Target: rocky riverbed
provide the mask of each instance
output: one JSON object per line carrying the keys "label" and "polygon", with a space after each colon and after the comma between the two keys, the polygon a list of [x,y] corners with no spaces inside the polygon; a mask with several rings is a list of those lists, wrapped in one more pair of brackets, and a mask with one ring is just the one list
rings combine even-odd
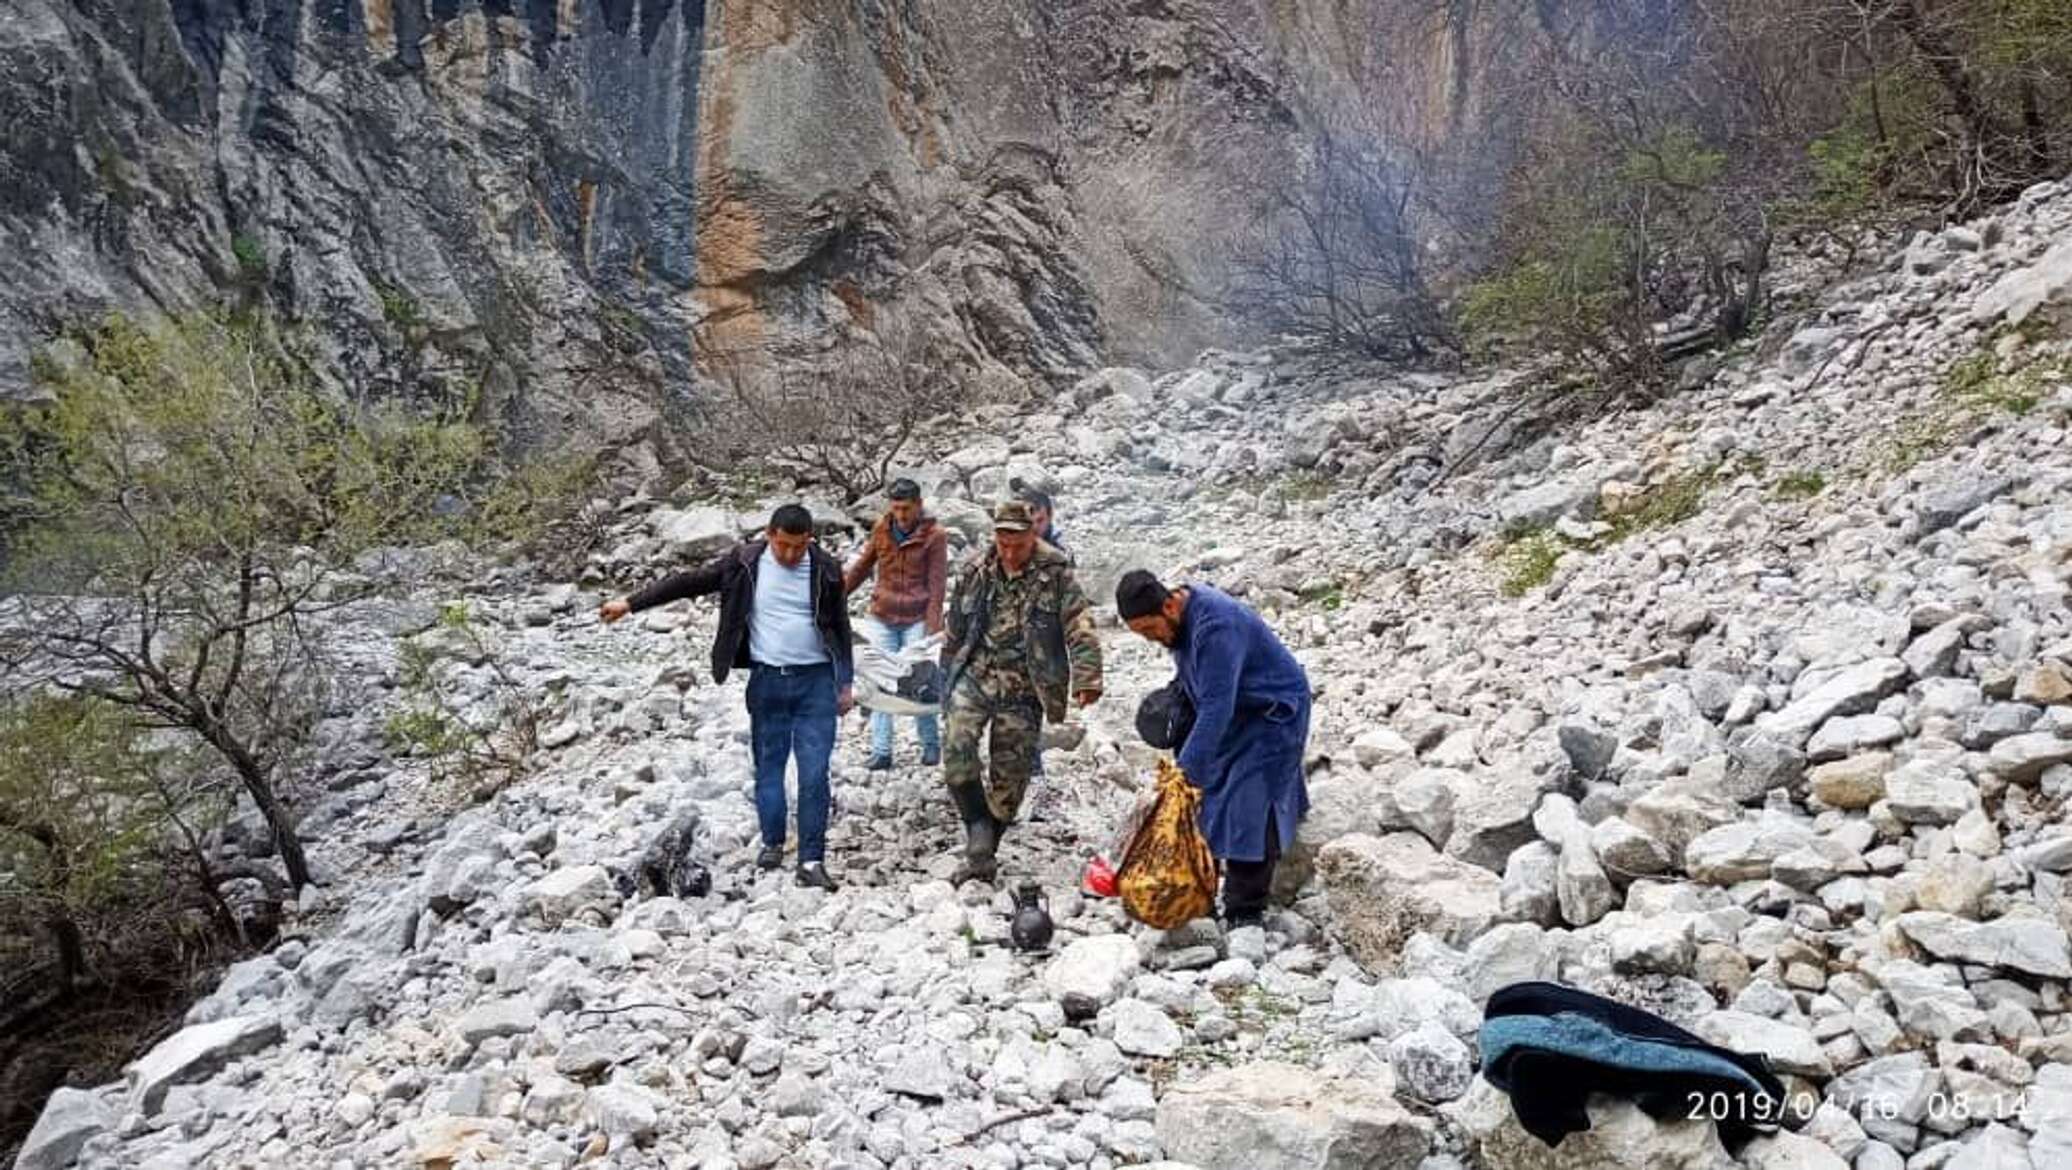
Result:
{"label": "rocky riverbed", "polygon": [[[1210,354],[1181,372],[1100,371],[1045,413],[999,410],[925,435],[913,471],[960,540],[983,539],[985,503],[1019,474],[1057,485],[1065,534],[1099,603],[1129,566],[1220,584],[1262,608],[1303,660],[1318,690],[1309,818],[1267,930],[1148,932],[1073,888],[1149,771],[1129,716],[1169,671],[1159,651],[1104,622],[1110,691],[1059,749],[1003,855],[1006,879],[1041,881],[1061,929],[1047,956],[1005,947],[1007,891],[948,884],[960,830],[904,729],[898,771],[866,774],[862,721],[846,720],[838,753],[831,895],[757,872],[741,684],[705,678],[711,607],[678,605],[605,629],[593,613],[603,598],[721,544],[760,517],[706,501],[630,499],[582,581],[553,583],[509,567],[466,589],[342,615],[338,643],[369,685],[327,725],[305,826],[324,874],[282,945],[242,964],[119,1084],[55,1096],[18,1168],[600,1166],[685,1168],[1046,1166],[1671,1168],[2045,1170],[2072,1160],[2072,947],[2066,936],[2072,766],[2072,189],[2046,184],[1991,220],[1915,237],[1874,271],[1804,296],[1757,341],[1703,363],[1664,401],[1537,436],[1505,410],[1523,376],[1346,374],[1293,354]],[[1796,1092],[1792,1126],[1729,1157],[1707,1121],[1656,1122],[1618,1102],[1555,1151],[1526,1136],[1475,1066],[1481,999],[1499,985],[1556,978],[1650,1008],[1720,1043],[1767,1056]],[[499,668],[551,711],[531,774],[474,803],[383,742],[405,641],[430,645],[464,703],[491,703]],[[630,879],[648,843],[691,810],[715,885],[703,898],[658,896]],[[842,547],[864,517],[816,504]],[[437,620],[460,606],[480,646]]]}

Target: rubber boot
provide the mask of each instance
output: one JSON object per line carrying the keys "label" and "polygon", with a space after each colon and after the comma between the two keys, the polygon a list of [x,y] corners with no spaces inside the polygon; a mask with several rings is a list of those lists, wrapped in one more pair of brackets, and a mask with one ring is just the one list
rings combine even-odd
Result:
{"label": "rubber boot", "polygon": [[995,856],[999,837],[999,825],[988,806],[982,784],[951,786],[950,791],[957,805],[966,830],[966,860],[952,876],[952,882],[959,885],[968,880],[993,881],[997,871]]}

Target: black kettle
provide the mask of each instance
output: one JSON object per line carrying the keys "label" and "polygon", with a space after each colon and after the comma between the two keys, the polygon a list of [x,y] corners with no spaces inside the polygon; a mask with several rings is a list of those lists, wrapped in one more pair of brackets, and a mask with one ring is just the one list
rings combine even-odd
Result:
{"label": "black kettle", "polygon": [[1047,947],[1054,935],[1054,925],[1047,908],[1047,901],[1040,887],[1033,882],[1025,882],[1018,887],[1014,895],[1015,908],[1011,919],[1009,933],[1011,941],[1019,951],[1040,951]]}

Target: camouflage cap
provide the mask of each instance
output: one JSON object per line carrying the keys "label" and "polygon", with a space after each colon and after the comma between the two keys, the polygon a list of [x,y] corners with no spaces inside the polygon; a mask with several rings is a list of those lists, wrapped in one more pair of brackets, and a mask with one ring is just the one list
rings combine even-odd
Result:
{"label": "camouflage cap", "polygon": [[1019,500],[1010,500],[997,504],[993,512],[994,528],[999,531],[1020,532],[1030,531],[1033,527],[1033,520],[1029,504]]}

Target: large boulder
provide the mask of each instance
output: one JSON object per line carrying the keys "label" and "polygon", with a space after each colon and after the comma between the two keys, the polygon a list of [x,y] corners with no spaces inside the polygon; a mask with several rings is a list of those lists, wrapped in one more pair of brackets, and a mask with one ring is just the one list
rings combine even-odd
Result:
{"label": "large boulder", "polygon": [[1532,820],[1539,835],[1558,849],[1556,888],[1561,917],[1572,926],[1586,926],[1596,922],[1618,904],[1617,890],[1602,866],[1592,845],[1591,830],[1581,818],[1573,800],[1554,793],[1542,801]]}
{"label": "large boulder", "polygon": [[1523,760],[1475,776],[1457,787],[1452,810],[1452,832],[1446,839],[1445,852],[1450,856],[1501,874],[1512,851],[1536,838],[1532,818],[1542,796],[1544,781]]}
{"label": "large boulder", "polygon": [[1095,1015],[1103,1007],[1117,1000],[1141,967],[1141,959],[1136,942],[1127,934],[1109,934],[1080,939],[1072,943],[1047,965],[1042,976],[1045,988],[1064,1008],[1068,1015],[1078,1018]]}
{"label": "large boulder", "polygon": [[1908,677],[1908,666],[1898,657],[1881,657],[1840,669],[1815,682],[1804,694],[1796,697],[1782,710],[1759,718],[1757,726],[1778,739],[1795,747],[1802,746],[1821,725],[1834,716],[1861,713],[1901,687]]}
{"label": "large boulder", "polygon": [[2063,928],[2043,917],[2008,915],[1982,924],[1941,912],[1917,911],[1899,915],[1898,928],[1911,940],[1939,959],[1996,967],[2053,979],[2072,979],[2072,947]]}
{"label": "large boulder", "polygon": [[1986,767],[1995,776],[2016,783],[2033,783],[2050,767],[2072,761],[2072,738],[2061,738],[2048,731],[2015,735],[1993,744],[1989,752]]}
{"label": "large boulder", "polygon": [[1812,1032],[1785,1022],[1737,1010],[1723,1010],[1714,1012],[1700,1020],[1693,1030],[1706,1040],[1734,1051],[1764,1056],[1778,1072],[1827,1079],[1834,1073],[1830,1059]]}
{"label": "large boulder", "polygon": [[2033,315],[2048,324],[2072,325],[2072,240],[2060,240],[2034,263],[2007,273],[1977,297],[1970,314],[1973,321],[1982,324],[2002,319],[2013,325],[2021,325]]}
{"label": "large boulder", "polygon": [[114,1131],[119,1120],[112,1108],[93,1093],[61,1086],[53,1092],[20,1149],[13,1164],[15,1170],[62,1170],[71,1165],[86,1142],[99,1134]]}
{"label": "large boulder", "polygon": [[1682,865],[1688,848],[1692,842],[1712,830],[1736,823],[1741,815],[1740,806],[1688,777],[1664,782],[1633,801],[1627,808],[1625,818],[1660,843],[1669,854],[1673,865]]}
{"label": "large boulder", "polygon": [[1342,770],[1321,770],[1309,780],[1310,809],[1297,828],[1295,845],[1275,868],[1274,897],[1289,900],[1315,875],[1317,857],[1322,848],[1340,837],[1359,832],[1373,832],[1379,825],[1378,807],[1388,802],[1376,800],[1377,791],[1386,791],[1388,780],[1357,769]]}
{"label": "large boulder", "polygon": [[1916,500],[1917,535],[1925,537],[1954,525],[1966,515],[2009,491],[2014,482],[2006,476],[1965,470],[1927,487]]}
{"label": "large boulder", "polygon": [[1744,821],[1710,830],[1689,844],[1685,852],[1685,866],[1693,880],[1724,886],[1747,880],[1767,878],[1778,859],[1810,846],[1816,838],[1810,827],[1780,815],[1768,814],[1758,820]]}
{"label": "large boulder", "polygon": [[283,1033],[279,1020],[269,1015],[251,1014],[188,1027],[165,1039],[125,1069],[132,1108],[148,1117],[156,1114],[168,1090],[177,1085],[202,1080],[214,1075],[235,1058],[258,1052],[279,1041]]}
{"label": "large boulder", "polygon": [[1590,1128],[1564,1137],[1559,1146],[1550,1146],[1520,1124],[1508,1096],[1480,1077],[1461,1099],[1440,1109],[1462,1130],[1476,1164],[1495,1170],[1707,1170],[1738,1170],[1720,1142],[1712,1121],[1680,1118],[1657,1122],[1629,1100],[1605,1095],[1592,1095],[1587,1105]]}
{"label": "large boulder", "polygon": [[758,526],[754,519],[728,510],[710,507],[695,507],[684,510],[661,509],[649,515],[649,523],[668,560],[677,563],[697,563],[708,559],[725,550]]}
{"label": "large boulder", "polygon": [[1395,1102],[1391,1076],[1332,1077],[1298,1065],[1260,1062],[1216,1071],[1169,1088],[1157,1109],[1156,1132],[1168,1156],[1208,1170],[1363,1170],[1368,1167],[1412,1167],[1430,1151],[1432,1126]]}
{"label": "large boulder", "polygon": [[1419,930],[1432,934],[1453,946],[1463,946],[1487,929],[1501,913],[1501,879],[1489,870],[1439,854],[1420,834],[1396,833],[1381,837],[1357,833],[1329,844],[1319,856],[1319,865],[1337,930],[1356,959],[1374,971],[1391,969],[1404,941]]}
{"label": "large boulder", "polygon": [[586,909],[609,906],[617,901],[617,892],[608,872],[600,865],[585,865],[560,868],[550,872],[529,886],[524,893],[525,905],[534,911],[549,925],[558,925]]}
{"label": "large boulder", "polygon": [[1518,492],[1504,499],[1498,506],[1500,522],[1508,529],[1523,530],[1547,525],[1564,516],[1586,521],[1594,517],[1599,495],[1599,484],[1590,478],[1549,481]]}

